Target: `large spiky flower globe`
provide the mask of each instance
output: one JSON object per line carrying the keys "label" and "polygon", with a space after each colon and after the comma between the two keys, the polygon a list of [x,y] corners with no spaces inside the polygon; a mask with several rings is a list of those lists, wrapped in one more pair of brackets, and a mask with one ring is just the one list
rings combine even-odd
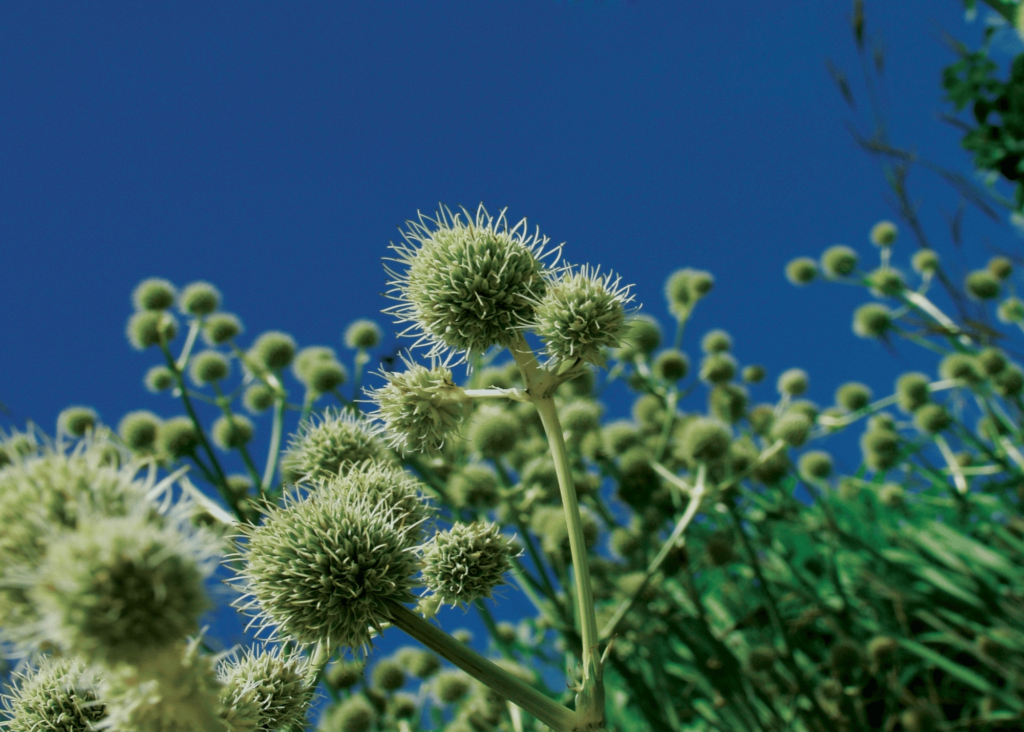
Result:
{"label": "large spiky flower globe", "polygon": [[268,732],[302,726],[315,690],[315,675],[306,659],[298,653],[286,654],[279,649],[264,648],[259,650],[246,649],[238,658],[223,662],[217,669],[218,677],[222,684],[221,698],[225,716],[233,732]]}
{"label": "large spiky flower globe", "polygon": [[474,216],[464,209],[459,214],[443,207],[433,219],[420,215],[419,220],[407,222],[402,243],[391,245],[397,256],[392,259],[402,271],[385,266],[389,277],[389,295],[399,303],[385,310],[400,322],[411,324],[402,334],[420,336],[416,344],[428,347],[433,356],[447,351],[465,354],[482,353],[492,346],[508,346],[517,340],[519,327],[532,320],[534,304],[545,294],[545,247],[549,240],[538,233],[529,234],[525,218],[510,228],[503,212],[493,218],[481,205]]}
{"label": "large spiky flower globe", "polygon": [[600,275],[597,269],[586,266],[578,269],[566,268],[549,282],[544,296],[537,306],[533,328],[543,341],[547,352],[553,359],[565,361],[578,360],[603,365],[602,349],[620,347],[625,332],[626,304],[632,300],[628,286],[620,287],[620,279],[609,273]]}
{"label": "large spiky flower globe", "polygon": [[94,725],[105,717],[105,706],[98,698],[92,678],[79,660],[68,658],[54,659],[44,658],[38,667],[24,675],[16,674],[17,683],[12,686],[12,695],[2,697],[6,720],[5,729],[30,731],[89,732],[95,729]]}
{"label": "large spiky flower globe", "polygon": [[414,553],[421,529],[401,509],[347,489],[339,483],[327,483],[304,499],[294,493],[287,497],[284,507],[271,513],[261,525],[252,530],[244,556],[245,566],[241,573],[248,594],[241,601],[248,611],[257,611],[263,627],[274,627],[279,637],[302,644],[322,643],[327,648],[346,647],[364,652],[370,641],[370,628],[379,628],[389,617],[388,603],[404,603],[413,601],[411,590],[419,564]]}
{"label": "large spiky flower globe", "polygon": [[212,573],[215,548],[208,537],[168,521],[161,527],[139,515],[111,518],[91,517],[51,547],[30,593],[40,611],[45,638],[56,641],[64,650],[88,661],[110,664],[137,663],[182,640],[198,630],[198,617],[209,607],[203,585],[205,577]]}
{"label": "large spiky flower globe", "polygon": [[319,483],[319,489],[334,490],[364,497],[373,504],[382,503],[388,508],[396,509],[396,520],[413,525],[420,524],[430,517],[432,509],[424,497],[423,484],[415,477],[393,462],[368,460],[354,466],[342,477]]}
{"label": "large spiky flower globe", "polygon": [[329,410],[319,419],[304,423],[292,441],[282,463],[283,472],[292,482],[323,480],[345,475],[353,465],[371,459],[384,461],[389,459],[388,451],[371,423],[361,416],[347,411]]}
{"label": "large spiky flower globe", "polygon": [[504,575],[510,570],[513,553],[510,540],[501,534],[499,525],[478,523],[460,524],[453,525],[450,530],[437,533],[425,549],[423,557],[423,574],[426,585],[443,603],[456,604],[469,604],[479,599],[490,597],[493,589],[504,582]]}
{"label": "large spiky flower globe", "polygon": [[451,370],[443,366],[425,367],[406,360],[407,371],[386,373],[388,384],[369,393],[378,410],[372,415],[383,422],[386,438],[390,446],[398,450],[426,451],[440,449],[446,439],[458,431],[465,415],[467,400],[462,389],[453,383]]}

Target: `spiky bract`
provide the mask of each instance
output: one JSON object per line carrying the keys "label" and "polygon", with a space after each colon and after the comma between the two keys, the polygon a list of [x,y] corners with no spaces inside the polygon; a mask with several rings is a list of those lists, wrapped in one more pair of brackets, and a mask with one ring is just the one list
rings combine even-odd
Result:
{"label": "spiky bract", "polygon": [[375,433],[373,426],[364,418],[349,411],[327,410],[320,418],[303,424],[290,442],[288,451],[282,460],[282,469],[295,482],[323,480],[346,475],[353,465],[369,460],[388,461],[390,457],[384,443]]}
{"label": "spiky bract", "polygon": [[495,219],[481,205],[474,216],[464,209],[459,214],[443,207],[433,220],[421,214],[418,220],[407,222],[402,243],[390,245],[397,255],[392,261],[405,268],[402,272],[387,267],[391,297],[399,303],[385,310],[399,322],[412,324],[401,334],[419,336],[415,346],[427,346],[431,355],[439,355],[445,351],[465,354],[482,353],[492,346],[511,346],[519,337],[518,328],[533,320],[534,304],[543,297],[546,285],[543,260],[548,239],[537,232],[529,235],[525,218],[510,229],[503,210]]}
{"label": "spiky bract", "polygon": [[439,449],[447,438],[458,431],[466,411],[466,399],[461,388],[453,384],[451,371],[443,366],[426,367],[407,361],[407,371],[386,373],[388,384],[369,393],[378,410],[372,415],[383,421],[389,446],[399,450],[425,451]]}
{"label": "spiky bract", "polygon": [[97,697],[94,680],[80,661],[69,658],[54,659],[44,658],[39,666],[25,674],[15,674],[16,682],[11,688],[12,694],[0,697],[5,713],[6,729],[31,732],[91,732],[95,724],[105,717],[105,706]]}
{"label": "spiky bract", "polygon": [[509,571],[513,554],[509,538],[502,535],[499,525],[478,523],[466,524],[458,523],[447,531],[438,532],[425,549],[423,559],[424,565],[423,574],[427,587],[446,604],[469,604],[479,599],[490,597],[493,589],[504,582],[504,575]]}
{"label": "spiky bract", "polygon": [[315,690],[315,675],[306,659],[302,655],[283,653],[280,648],[263,648],[259,650],[247,649],[237,658],[221,663],[217,668],[218,677],[223,686],[220,694],[225,717],[231,724],[232,732],[268,732],[302,726]]}

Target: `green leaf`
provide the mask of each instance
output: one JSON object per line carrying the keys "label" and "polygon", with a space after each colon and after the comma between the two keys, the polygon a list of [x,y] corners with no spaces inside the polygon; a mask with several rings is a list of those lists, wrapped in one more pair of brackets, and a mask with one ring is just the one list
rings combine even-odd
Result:
{"label": "green leaf", "polygon": [[898,642],[902,647],[926,661],[943,670],[963,683],[983,693],[997,698],[1008,706],[1017,711],[1024,711],[1024,703],[1014,695],[1005,692],[989,683],[986,679],[967,668],[956,663],[924,645],[915,641],[899,637]]}

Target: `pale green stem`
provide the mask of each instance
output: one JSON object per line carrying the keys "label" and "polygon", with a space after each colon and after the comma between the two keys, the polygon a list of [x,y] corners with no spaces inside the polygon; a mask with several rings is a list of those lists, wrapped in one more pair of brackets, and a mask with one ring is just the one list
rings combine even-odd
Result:
{"label": "pale green stem", "polygon": [[666,398],[666,417],[659,439],[658,448],[655,454],[655,461],[661,461],[668,444],[671,431],[674,421],[679,394],[677,387],[673,386],[670,387],[669,392]]}
{"label": "pale green stem", "polygon": [[915,291],[904,291],[902,296],[919,309],[925,312],[929,315],[937,322],[946,328],[953,335],[957,335],[959,342],[965,345],[971,345],[973,342],[971,338],[962,332],[961,328],[951,319],[947,316],[924,295]]}
{"label": "pale green stem", "polygon": [[934,440],[947,464],[953,476],[956,489],[961,495],[966,494],[968,490],[968,486],[964,475],[954,453],[945,439],[941,434],[935,434]]}
{"label": "pale green stem", "polygon": [[182,351],[176,363],[178,370],[183,370],[188,361],[198,333],[200,328],[198,320],[192,320],[187,338]]}
{"label": "pale green stem", "polygon": [[[246,445],[241,445],[238,449],[248,472],[255,486],[260,486],[259,474]],[[229,420],[233,420],[234,415],[230,407],[230,400],[223,395],[222,390],[215,382],[212,386],[217,396],[216,402],[222,412]]]}
{"label": "pale green stem", "polygon": [[458,641],[402,605],[389,601],[388,608],[393,624],[427,647],[552,728],[556,732],[572,732],[578,728],[578,715],[554,701]]}
{"label": "pale green stem", "polygon": [[269,491],[277,468],[283,424],[283,419],[285,399],[285,395],[281,392],[275,400],[271,439],[262,484],[262,491],[265,493]]}
{"label": "pale green stem", "polygon": [[462,394],[471,399],[502,398],[521,402],[530,401],[529,397],[522,389],[506,389],[491,388],[487,389],[464,389]]}
{"label": "pale green stem", "polygon": [[999,441],[1001,445],[1010,457],[1017,465],[1019,468],[1024,469],[1024,456],[1011,442],[1008,437],[1002,436]]}

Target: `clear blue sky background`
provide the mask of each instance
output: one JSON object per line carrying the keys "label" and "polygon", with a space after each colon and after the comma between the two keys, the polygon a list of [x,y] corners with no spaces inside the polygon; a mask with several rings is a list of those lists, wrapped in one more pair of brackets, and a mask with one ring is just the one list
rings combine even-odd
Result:
{"label": "clear blue sky background", "polygon": [[[646,311],[663,316],[662,281],[682,265],[708,269],[718,277],[715,292],[699,309],[686,349],[711,326],[731,331],[740,361],[764,363],[773,377],[788,366],[806,367],[812,378],[811,398],[827,405],[837,384],[857,377],[883,392],[901,370],[932,363],[902,346],[895,355],[850,334],[850,312],[866,295],[849,288],[819,284],[797,291],[781,275],[787,260],[843,241],[868,254],[867,230],[879,218],[892,217],[878,165],[855,146],[843,124],[852,118],[824,67],[826,57],[848,72],[864,114],[847,1],[755,2],[488,0],[350,3],[222,1],[72,3],[37,0],[0,5],[0,300],[3,306],[0,400],[11,410],[8,427],[32,418],[51,432],[57,413],[69,403],[92,404],[111,425],[130,409],[149,408],[168,417],[179,410],[169,397],[145,393],[140,379],[156,355],[131,351],[123,336],[132,286],[146,276],[211,280],[248,327],[244,343],[265,329],[287,329],[302,343],[340,346],[339,334],[352,318],[374,316],[385,304],[381,262],[398,224],[438,204],[505,207],[514,221],[524,216],[564,248],[569,261],[598,263],[633,283]],[[977,39],[980,23],[964,24],[962,4],[954,0],[867,1],[868,35],[881,41],[887,55],[884,92],[892,139],[958,171],[970,171],[955,129],[941,122],[940,69],[954,58],[940,35]],[[966,217],[964,255],[951,254],[946,221],[957,203],[950,188],[916,172],[910,183],[929,232],[946,258],[979,267],[993,248],[1016,248],[1013,231]],[[897,247],[897,262],[906,263],[912,244],[907,236]]]}

